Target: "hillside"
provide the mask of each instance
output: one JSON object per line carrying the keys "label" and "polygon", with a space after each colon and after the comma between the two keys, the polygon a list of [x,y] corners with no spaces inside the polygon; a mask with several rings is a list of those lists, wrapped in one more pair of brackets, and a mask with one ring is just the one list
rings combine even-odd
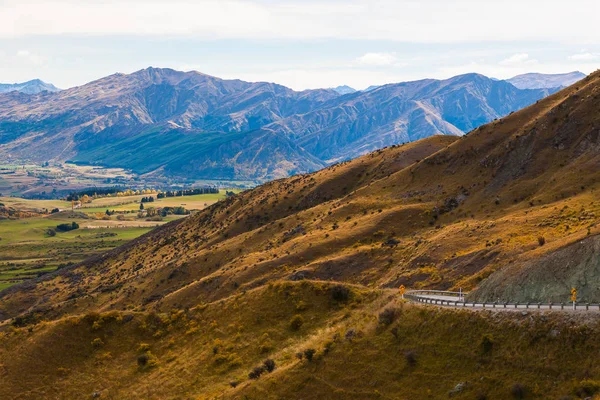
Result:
{"label": "hillside", "polygon": [[264,181],[317,170],[337,161],[354,158],[379,148],[440,134],[461,135],[476,127],[524,107],[548,95],[549,89],[521,90],[505,82],[492,80],[477,74],[469,74],[443,81],[427,80],[388,85],[369,91],[341,95],[335,90],[310,90],[298,92],[276,84],[225,80],[195,72],[181,72],[168,69],[149,68],[128,75],[115,74],[82,86],[54,93],[45,92],[33,95],[15,92],[0,95],[0,162],[12,163],[16,162],[75,161],[81,163],[129,169],[138,174],[163,175],[180,179],[231,179]]}
{"label": "hillside", "polygon": [[[579,302],[599,302],[600,273],[597,267],[600,166],[600,71],[582,81],[505,118],[479,128],[465,136],[435,136],[404,145],[394,146],[313,173],[275,181],[230,197],[186,219],[167,224],[119,248],[76,265],[0,292],[0,396],[31,398],[42,396],[125,398],[381,398],[472,398],[482,399],[588,397],[600,390],[598,365],[594,361],[600,324],[597,315],[475,312],[444,310],[404,304],[395,291],[400,283],[410,288],[464,288],[472,297],[513,300],[515,292],[524,301],[568,301],[570,287],[577,287]],[[269,357],[277,368],[254,380],[248,374]]]}
{"label": "hillside", "polygon": [[[443,399],[450,397],[460,399],[584,398],[598,392],[600,369],[588,355],[598,353],[598,317],[583,317],[476,313],[431,309],[403,304],[393,292],[350,287],[346,293],[330,283],[304,281],[300,282],[278,282],[216,302],[162,314],[151,312],[126,312],[90,313],[41,324],[27,324],[0,333],[0,397],[30,399],[59,397],[65,399],[97,398],[106,399],[215,399],[370,399],[389,398],[410,400],[422,398]],[[253,380],[247,376],[268,359],[274,369]]]}

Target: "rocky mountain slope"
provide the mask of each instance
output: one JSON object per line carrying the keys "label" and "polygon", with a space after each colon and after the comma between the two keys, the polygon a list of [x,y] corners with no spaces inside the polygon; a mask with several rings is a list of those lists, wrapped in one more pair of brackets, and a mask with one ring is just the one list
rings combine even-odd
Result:
{"label": "rocky mountain slope", "polygon": [[49,83],[44,82],[38,79],[34,79],[23,83],[7,84],[0,84],[0,93],[7,93],[15,91],[27,94],[35,94],[46,91],[51,92],[57,92],[61,90]]}
{"label": "rocky mountain slope", "polygon": [[372,90],[348,95],[329,101],[326,106],[302,115],[295,115],[268,125],[264,129],[284,134],[317,157],[329,163],[356,157],[379,148],[395,144],[409,142],[435,135],[462,135],[481,125],[520,109],[544,97],[548,93],[540,90],[520,90],[503,81],[494,81],[479,74],[467,74],[444,80],[426,80],[381,86]]}
{"label": "rocky mountain slope", "polygon": [[150,68],[128,75],[116,74],[82,86],[55,93],[28,95],[16,92],[0,95],[0,161],[72,161],[127,168],[141,174],[156,173],[185,178],[206,178],[267,180],[316,170],[336,161],[355,157],[384,146],[412,141],[437,134],[461,135],[476,127],[537,101],[549,93],[549,89],[521,90],[505,82],[498,82],[473,73],[444,81],[428,80],[388,85],[370,91],[341,95],[333,90],[313,90],[297,92],[276,84],[224,80],[194,72],[185,73],[167,69]]}
{"label": "rocky mountain slope", "polygon": [[384,398],[437,398],[534,398],[589,397],[599,392],[597,355],[600,321],[596,315],[552,315],[451,311],[406,304],[398,297],[396,287],[471,290],[471,296],[508,300],[517,293],[523,301],[568,301],[570,287],[577,287],[580,302],[600,302],[600,277],[597,272],[600,204],[600,71],[582,81],[509,116],[483,126],[462,137],[438,135],[407,144],[389,147],[317,172],[274,181],[239,194],[187,218],[162,227],[118,249],[0,293],[0,397],[123,398]]}
{"label": "rocky mountain slope", "polygon": [[561,88],[569,86],[577,82],[586,77],[584,73],[577,71],[560,74],[552,74],[530,73],[519,75],[509,79],[506,81],[520,89]]}

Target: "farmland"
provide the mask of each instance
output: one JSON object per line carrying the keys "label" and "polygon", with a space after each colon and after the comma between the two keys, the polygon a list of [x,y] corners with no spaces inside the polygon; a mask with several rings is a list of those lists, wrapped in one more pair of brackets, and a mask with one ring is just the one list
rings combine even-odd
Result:
{"label": "farmland", "polygon": [[[142,195],[119,197],[108,197],[96,199],[71,212],[72,203],[62,200],[33,200],[11,197],[0,197],[0,202],[5,208],[40,214],[29,218],[10,218],[0,219],[0,291],[15,284],[81,261],[90,256],[112,249],[148,232],[158,226],[186,216],[182,215],[168,215],[163,217],[149,218],[139,212]],[[163,198],[147,204],[148,207],[182,207],[193,212],[204,208],[225,197],[225,189],[217,193]],[[80,228],[66,232],[55,231],[59,224],[72,224],[74,221]],[[58,208],[61,211],[50,215],[48,212]],[[115,211],[111,216],[106,215],[106,210]]]}

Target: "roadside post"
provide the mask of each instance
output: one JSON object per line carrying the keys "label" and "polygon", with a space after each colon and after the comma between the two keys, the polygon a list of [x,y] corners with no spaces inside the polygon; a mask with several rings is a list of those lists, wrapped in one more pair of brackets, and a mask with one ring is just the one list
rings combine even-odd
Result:
{"label": "roadside post", "polygon": [[577,291],[576,288],[572,288],[571,291],[571,300],[573,303],[573,310],[577,309],[576,308],[577,295]]}

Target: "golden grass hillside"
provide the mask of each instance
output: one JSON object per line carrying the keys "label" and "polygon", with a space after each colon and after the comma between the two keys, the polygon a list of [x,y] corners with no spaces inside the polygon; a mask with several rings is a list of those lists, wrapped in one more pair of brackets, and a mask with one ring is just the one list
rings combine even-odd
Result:
{"label": "golden grass hillside", "polygon": [[164,313],[115,311],[71,316],[48,322],[22,321],[0,334],[0,398],[29,399],[50,398],[73,399],[224,399],[434,399],[450,397],[460,399],[574,399],[595,395],[600,389],[600,367],[592,355],[599,352],[600,321],[597,316],[525,313],[455,311],[404,303],[394,291],[306,280],[301,282],[276,282],[220,300],[187,309],[174,309]]}
{"label": "golden grass hillside", "polygon": [[[482,127],[459,139],[452,137],[434,137],[406,145],[396,146],[314,173],[269,183],[218,203],[179,224],[168,225],[120,249],[29,285],[3,292],[0,319],[34,311],[50,318],[93,310],[99,311],[186,308],[262,286],[273,280],[329,279],[374,287],[449,288],[477,289],[488,278],[514,269],[509,267],[538,260],[584,239],[598,234],[600,159],[600,73],[595,73],[577,84],[509,116]],[[539,301],[568,299],[569,285],[580,282],[566,271],[558,285],[540,300],[535,285],[525,288],[523,298]],[[600,301],[596,288],[600,275],[595,273],[579,287],[582,301]],[[545,274],[543,263],[533,268]]]}

